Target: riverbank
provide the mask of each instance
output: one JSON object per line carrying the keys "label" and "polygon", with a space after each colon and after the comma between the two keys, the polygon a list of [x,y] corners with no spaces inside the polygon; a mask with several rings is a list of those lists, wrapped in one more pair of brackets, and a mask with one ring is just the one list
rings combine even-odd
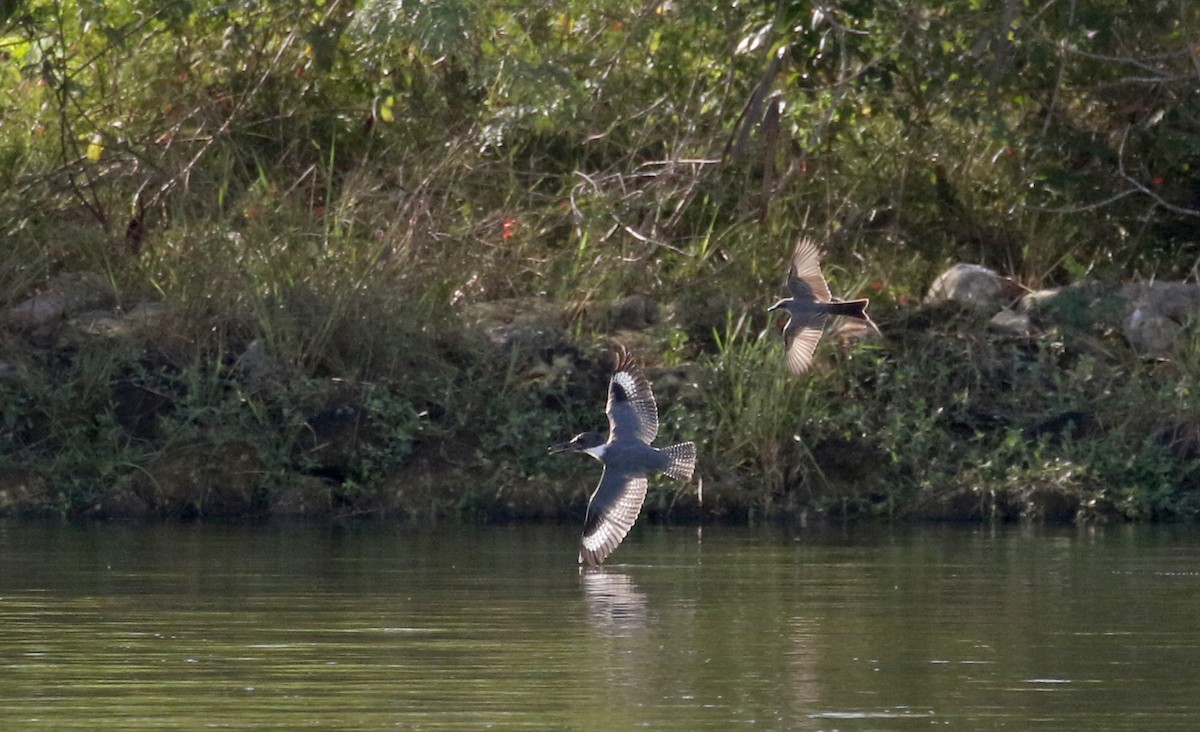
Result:
{"label": "riverbank", "polygon": [[[655,484],[645,509],[650,519],[739,521],[830,516],[1101,521],[1194,519],[1200,511],[1200,343],[1198,337],[1200,138],[1191,29],[1200,26],[1200,4],[1093,8],[1085,24],[1064,6],[1016,18],[1022,9],[868,3],[813,11],[800,4],[546,3],[287,3],[23,2],[0,31],[3,119],[0,129],[0,514],[114,518],[389,517],[418,521],[577,520],[598,473],[591,461],[546,455],[546,446],[601,426],[611,343],[625,344],[644,361],[662,408],[662,438],[698,442],[702,485]],[[789,378],[767,307],[780,292],[788,255],[800,235],[822,242],[824,272],[838,297],[869,297],[882,337],[842,330],[825,338],[811,374]]]}
{"label": "riverbank", "polygon": [[[546,447],[579,431],[602,428],[610,343],[626,344],[645,362],[659,400],[665,440],[696,440],[701,455],[697,483],[655,483],[645,507],[648,520],[803,520],[824,517],[1082,521],[1183,519],[1200,513],[1200,421],[1195,386],[1200,357],[1194,329],[1182,330],[1154,356],[1136,351],[1135,313],[1164,306],[1141,290],[1088,284],[1016,297],[998,276],[988,285],[937,281],[922,305],[876,307],[882,337],[835,329],[822,344],[814,373],[799,378],[786,374],[778,330],[759,303],[723,301],[704,311],[638,296],[583,306],[540,299],[496,301],[450,310],[412,306],[405,315],[329,328],[347,351],[380,350],[376,373],[359,379],[338,376],[332,354],[306,375],[278,358],[264,340],[162,302],[119,302],[100,277],[79,273],[60,278],[9,311],[0,365],[6,448],[0,455],[0,514],[117,518],[381,517],[420,521],[560,520],[578,518],[599,474],[592,461],[547,456]],[[333,307],[311,294],[291,300],[297,321]]]}

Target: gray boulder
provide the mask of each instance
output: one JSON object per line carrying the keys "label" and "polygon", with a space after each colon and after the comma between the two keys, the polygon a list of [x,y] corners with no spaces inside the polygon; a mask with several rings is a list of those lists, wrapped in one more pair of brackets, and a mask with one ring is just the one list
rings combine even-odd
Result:
{"label": "gray boulder", "polygon": [[1027,291],[1024,287],[986,267],[974,264],[957,263],[936,278],[932,284],[924,300],[925,305],[936,305],[948,302],[953,302],[995,312],[1009,305]]}
{"label": "gray boulder", "polygon": [[1126,338],[1135,349],[1144,354],[1155,356],[1165,355],[1171,351],[1184,325],[1200,316],[1200,283],[1170,282],[1142,282],[1127,284],[1120,289],[1121,295],[1130,301],[1132,310],[1122,323],[1122,329]]}
{"label": "gray boulder", "polygon": [[116,302],[116,295],[109,282],[99,275],[89,272],[70,272],[61,274],[51,279],[41,291],[11,308],[3,317],[4,324],[18,330],[38,330],[52,326],[65,318],[82,313],[111,307]]}

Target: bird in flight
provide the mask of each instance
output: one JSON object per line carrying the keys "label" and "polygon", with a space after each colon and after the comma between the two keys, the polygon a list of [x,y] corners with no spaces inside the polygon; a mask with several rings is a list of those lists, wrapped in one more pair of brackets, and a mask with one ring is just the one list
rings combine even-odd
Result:
{"label": "bird in flight", "polygon": [[607,438],[600,432],[581,433],[568,442],[550,448],[550,453],[583,452],[600,461],[604,466],[600,481],[589,499],[578,561],[585,566],[599,565],[615,550],[636,521],[646,496],[649,475],[657,472],[682,481],[690,480],[695,469],[696,449],[692,441],[657,449],[652,444],[658,433],[657,407],[648,381],[632,356],[623,349],[618,355],[610,381],[606,412],[610,423]]}
{"label": "bird in flight", "polygon": [[840,315],[862,320],[874,330],[879,331],[866,313],[869,300],[832,301],[830,290],[820,270],[818,246],[811,238],[803,237],[796,245],[789,268],[787,283],[790,297],[784,297],[770,307],[767,311],[785,310],[789,317],[784,333],[788,369],[793,373],[801,374],[811,366],[813,354],[822,334],[826,318],[831,315]]}

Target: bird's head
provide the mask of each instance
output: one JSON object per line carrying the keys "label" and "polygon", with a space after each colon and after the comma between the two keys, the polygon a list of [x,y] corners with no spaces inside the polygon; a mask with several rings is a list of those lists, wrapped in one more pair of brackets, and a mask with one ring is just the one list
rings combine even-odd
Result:
{"label": "bird's head", "polygon": [[571,441],[549,447],[549,454],[555,454],[569,452],[584,452],[598,459],[602,455],[606,440],[603,434],[599,432],[586,432],[575,436]]}
{"label": "bird's head", "polygon": [[767,309],[767,312],[771,312],[779,310],[784,309],[790,300],[788,298],[784,298],[779,300],[774,304]]}

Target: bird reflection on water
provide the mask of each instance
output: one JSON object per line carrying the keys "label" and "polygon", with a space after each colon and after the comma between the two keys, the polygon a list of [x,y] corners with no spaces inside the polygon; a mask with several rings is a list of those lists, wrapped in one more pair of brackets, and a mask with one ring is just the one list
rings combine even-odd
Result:
{"label": "bird reflection on water", "polygon": [[595,567],[585,567],[579,571],[589,623],[604,635],[617,637],[629,635],[645,628],[648,620],[647,597],[629,575]]}

